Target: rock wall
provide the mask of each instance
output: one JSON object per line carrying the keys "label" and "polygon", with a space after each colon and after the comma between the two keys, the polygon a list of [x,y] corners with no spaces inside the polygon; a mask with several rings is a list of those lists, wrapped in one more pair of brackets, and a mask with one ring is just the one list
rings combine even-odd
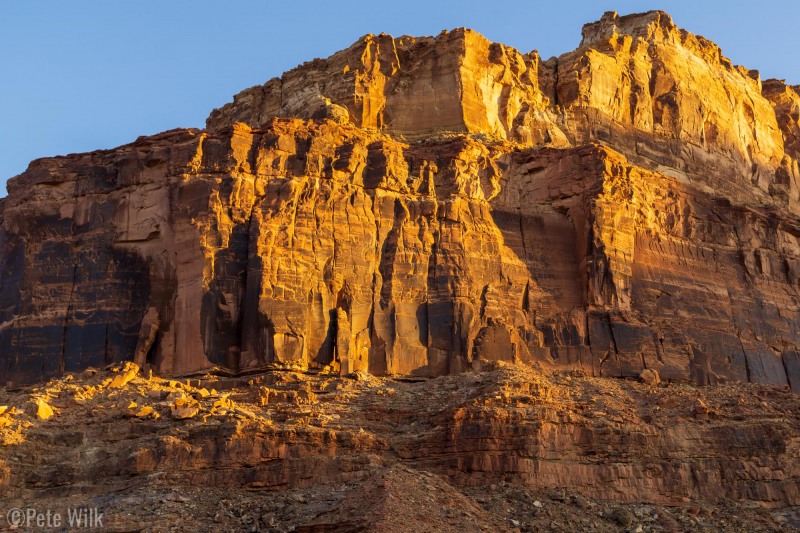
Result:
{"label": "rock wall", "polygon": [[755,72],[730,65],[713,43],[678,29],[663,12],[621,17],[611,13],[586,27],[578,50],[544,62],[534,53],[524,55],[465,29],[429,38],[369,36],[331,58],[310,62],[260,87],[250,88],[210,116],[206,130],[173,130],[112,150],[39,160],[9,183],[9,196],[0,205],[0,383],[19,383],[121,360],[147,364],[163,374],[180,375],[216,367],[239,373],[272,366],[392,374],[444,375],[502,360],[584,370],[598,376],[635,376],[648,367],[665,378],[706,384],[734,380],[787,385],[800,391],[799,329],[800,223],[797,206],[798,92],[777,79],[762,84]]}
{"label": "rock wall", "polygon": [[[257,127],[275,117],[319,118],[328,117],[350,122],[362,128],[383,130],[396,136],[419,137],[439,132],[484,133],[506,138],[514,136],[514,121],[519,115],[532,116],[544,109],[547,99],[540,93],[538,80],[541,63],[537,53],[523,55],[514,49],[488,40],[472,30],[461,28],[434,37],[415,38],[406,36],[396,39],[386,34],[365,36],[350,47],[326,59],[309,62],[263,85],[250,88],[236,95],[233,102],[213,111],[207,121],[207,128],[214,129],[242,122]],[[543,117],[541,127],[546,135],[548,119]]]}
{"label": "rock wall", "polygon": [[319,118],[329,116],[364,127],[414,139],[437,133],[474,133],[516,141],[527,145],[578,146],[595,141],[625,154],[635,164],[665,173],[684,183],[695,183],[732,196],[753,198],[760,203],[779,203],[797,212],[799,195],[796,149],[784,150],[784,139],[796,140],[797,116],[790,113],[798,99],[796,91],[779,80],[768,80],[765,91],[757,71],[733,65],[713,42],[678,28],[666,13],[655,11],[621,17],[610,11],[599,21],[584,26],[582,44],[574,51],[543,62],[535,51],[524,55],[509,47],[489,41],[471,30],[457,29],[430,39],[367,35],[347,49],[328,58],[307,63],[262,86],[253,87],[236,95],[233,102],[211,112],[206,125],[212,129],[244,122],[256,128],[272,117]]}

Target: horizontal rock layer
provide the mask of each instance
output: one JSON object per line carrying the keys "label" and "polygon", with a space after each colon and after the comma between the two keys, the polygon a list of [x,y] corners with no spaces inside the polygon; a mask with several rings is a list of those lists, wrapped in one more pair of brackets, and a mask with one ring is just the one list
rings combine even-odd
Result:
{"label": "horizontal rock layer", "polygon": [[462,29],[423,39],[370,36],[326,60],[317,60],[240,95],[209,118],[207,130],[173,130],[112,150],[39,160],[9,183],[9,196],[0,205],[0,383],[18,383],[121,360],[134,360],[164,374],[180,375],[218,367],[237,373],[271,366],[394,374],[443,375],[501,360],[584,370],[598,376],[634,376],[650,368],[665,378],[706,384],[734,380],[781,384],[800,391],[798,304],[800,253],[796,157],[800,98],[794,88],[730,64],[712,43],[676,28],[664,13],[623,17],[611,13],[587,27],[577,51],[544,62]]}
{"label": "horizontal rock layer", "polygon": [[[113,388],[111,374],[101,371],[91,377],[78,375],[35,388],[36,394],[45,394],[57,413],[45,422],[15,411],[10,425],[0,429],[0,436],[22,443],[0,447],[0,497],[14,506],[31,499],[67,505],[68,498],[91,498],[107,509],[108,522],[152,518],[146,509],[120,510],[133,492],[193,494],[192,487],[250,491],[249,498],[283,499],[282,491],[303,486],[335,499],[346,484],[357,483],[383,468],[400,465],[447,482],[422,492],[428,495],[471,486],[495,493],[507,484],[539,493],[521,504],[531,510],[540,499],[549,510],[554,504],[542,496],[557,488],[598,500],[711,509],[723,502],[739,507],[733,515],[754,518],[760,510],[786,508],[787,514],[800,503],[800,464],[798,460],[800,397],[785,390],[756,384],[734,384],[700,388],[681,384],[650,386],[630,381],[589,378],[576,373],[543,373],[517,365],[499,365],[497,370],[414,380],[370,377],[312,376],[286,371],[236,378],[175,381],[136,376],[121,388]],[[701,518],[704,527],[728,530],[755,530],[749,527],[719,527],[732,513],[718,511]],[[359,498],[360,510],[382,515],[380,493],[373,490]],[[176,417],[169,405],[188,396],[197,405],[194,416]],[[0,401],[18,406],[31,405],[32,387],[0,397]],[[210,524],[218,510],[216,499],[196,510]],[[308,505],[303,520],[319,516],[318,506]],[[596,520],[614,518],[596,508],[590,515]],[[539,528],[572,531],[582,527],[553,528],[549,519]],[[587,501],[570,512],[587,515]],[[149,409],[150,416],[136,415],[139,409]],[[468,503],[461,501],[455,508],[462,511]],[[620,525],[599,530],[619,531]]]}

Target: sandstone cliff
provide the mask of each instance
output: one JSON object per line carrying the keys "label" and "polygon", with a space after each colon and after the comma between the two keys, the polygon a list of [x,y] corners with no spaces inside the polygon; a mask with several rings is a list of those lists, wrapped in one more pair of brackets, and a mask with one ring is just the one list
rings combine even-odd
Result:
{"label": "sandstone cliff", "polygon": [[662,378],[706,384],[732,380],[788,385],[800,391],[800,215],[797,165],[800,97],[795,88],[731,64],[714,44],[677,28],[665,13],[620,16],[612,13],[585,27],[579,49],[548,61],[487,40],[470,30],[456,30],[431,38],[368,36],[326,60],[316,60],[241,94],[209,117],[205,130],[173,130],[112,150],[39,160],[9,183],[9,196],[0,205],[0,382],[28,382],[69,371],[125,360],[148,364],[162,374],[181,375],[215,367],[237,373],[272,367],[436,376],[503,360],[582,370],[600,376],[638,376],[643,369],[654,369]]}

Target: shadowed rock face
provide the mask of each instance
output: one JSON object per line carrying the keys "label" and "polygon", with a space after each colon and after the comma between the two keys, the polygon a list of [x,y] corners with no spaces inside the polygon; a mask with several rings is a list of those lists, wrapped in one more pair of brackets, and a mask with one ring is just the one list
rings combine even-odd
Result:
{"label": "shadowed rock face", "polygon": [[9,183],[9,197],[0,202],[0,382],[29,382],[68,371],[126,359],[149,364],[163,374],[180,375],[218,366],[241,372],[271,365],[391,374],[443,375],[502,359],[584,370],[598,376],[632,376],[649,367],[665,378],[707,384],[735,380],[800,386],[798,149],[800,95],[778,79],[761,83],[756,72],[732,66],[714,44],[677,28],[665,13],[620,16],[612,13],[585,27],[579,49],[547,61],[489,41],[470,30],[456,30],[431,38],[368,36],[328,59],[312,61],[262,86],[248,89],[209,117],[206,130],[173,130],[109,151],[38,160]]}

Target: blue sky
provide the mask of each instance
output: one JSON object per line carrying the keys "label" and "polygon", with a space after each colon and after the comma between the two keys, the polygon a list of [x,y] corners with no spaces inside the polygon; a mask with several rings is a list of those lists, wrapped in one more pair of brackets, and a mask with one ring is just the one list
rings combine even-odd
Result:
{"label": "blue sky", "polygon": [[326,57],[367,33],[429,35],[460,26],[472,27],[490,39],[514,46],[524,52],[537,48],[544,58],[576,48],[582,24],[598,19],[606,9],[624,14],[661,8],[670,13],[678,25],[715,41],[735,63],[760,70],[763,78],[776,77],[800,84],[800,1],[783,1],[573,1],[440,1],[302,2],[171,0],[79,0],[69,1],[6,0],[0,3],[0,195],[5,195],[5,180],[23,171],[33,158],[115,147],[145,135],[177,127],[202,127],[210,110],[225,103],[239,90],[258,84],[313,57]]}

